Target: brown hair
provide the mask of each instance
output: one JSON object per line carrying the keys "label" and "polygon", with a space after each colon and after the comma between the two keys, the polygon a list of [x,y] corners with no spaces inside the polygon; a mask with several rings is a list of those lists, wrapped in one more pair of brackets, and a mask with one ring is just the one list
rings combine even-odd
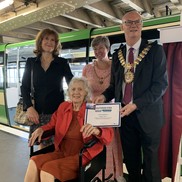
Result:
{"label": "brown hair", "polygon": [[110,42],[108,38],[109,37],[103,36],[99,36],[95,38],[94,38],[91,43],[92,48],[93,48],[101,43],[108,49],[110,48]]}
{"label": "brown hair", "polygon": [[47,35],[54,35],[55,37],[55,41],[56,43],[55,48],[52,54],[54,55],[52,56],[56,56],[59,55],[59,50],[61,49],[61,45],[59,40],[59,36],[57,32],[56,31],[52,29],[47,28],[42,30],[37,34],[36,39],[36,43],[35,41],[36,45],[35,45],[36,47],[34,51],[33,51],[36,56],[40,55],[41,53],[42,55],[42,42],[43,38]]}

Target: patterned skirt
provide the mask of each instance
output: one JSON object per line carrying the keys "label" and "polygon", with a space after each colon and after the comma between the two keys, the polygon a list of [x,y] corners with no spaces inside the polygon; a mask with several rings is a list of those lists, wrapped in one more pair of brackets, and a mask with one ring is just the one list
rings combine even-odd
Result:
{"label": "patterned skirt", "polygon": [[[40,114],[39,117],[39,122],[38,124],[34,124],[31,126],[30,127],[29,134],[29,138],[30,138],[32,133],[38,128],[43,125],[47,124],[50,120],[52,115],[50,114]],[[47,139],[42,141],[41,143],[45,146],[47,146],[53,144],[54,138],[55,137],[49,137],[51,138],[47,138]],[[36,144],[35,142],[35,145],[39,145],[38,141]]]}

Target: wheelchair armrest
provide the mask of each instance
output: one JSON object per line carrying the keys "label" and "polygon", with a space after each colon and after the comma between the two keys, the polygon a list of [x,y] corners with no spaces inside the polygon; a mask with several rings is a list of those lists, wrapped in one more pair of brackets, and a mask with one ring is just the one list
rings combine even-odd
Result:
{"label": "wheelchair armrest", "polygon": [[[43,140],[54,135],[55,134],[55,130],[53,128],[52,130],[48,130],[43,132],[43,134],[41,138],[41,140]],[[34,146],[31,146],[30,149],[30,157],[34,155],[37,155],[39,153],[35,153],[34,150]],[[38,141],[38,137],[35,141],[35,144],[39,145],[40,143]]]}
{"label": "wheelchair armrest", "polygon": [[99,140],[96,138],[93,139],[84,144],[80,151],[79,156],[81,158],[83,154],[83,153],[85,150],[86,149],[91,147],[96,144]]}
{"label": "wheelchair armrest", "polygon": [[98,140],[99,139],[95,138],[91,140],[86,143],[85,143],[83,147],[84,149],[89,148],[96,144],[98,141]]}
{"label": "wheelchair armrest", "polygon": [[51,130],[44,131],[42,137],[40,138],[44,139],[51,136],[55,135],[55,129],[51,129]]}
{"label": "wheelchair armrest", "polygon": [[84,144],[84,145],[81,149],[79,153],[79,163],[81,166],[82,162],[82,159],[83,153],[86,149],[91,147],[95,145],[99,140],[96,138],[95,138],[91,140]]}
{"label": "wheelchair armrest", "polygon": [[[52,136],[55,135],[55,130],[53,129],[45,131],[44,131],[42,136],[41,139],[42,140],[43,140]],[[35,141],[36,144],[39,144],[38,139],[38,137]]]}
{"label": "wheelchair armrest", "polygon": [[45,154],[51,152],[53,152],[55,149],[54,144],[51,145],[46,147],[42,149],[35,151],[32,150],[30,153],[30,157],[41,154]]}
{"label": "wheelchair armrest", "polygon": [[86,143],[80,151],[79,156],[79,170],[80,172],[79,177],[79,181],[82,182],[95,180],[96,181],[102,181],[97,177],[94,179],[94,176],[99,173],[98,172],[102,170],[102,179],[109,179],[113,176],[111,175],[107,178],[105,178],[105,173],[104,171],[106,167],[106,147],[104,144],[103,149],[103,150],[92,159],[88,164],[84,165],[82,165],[83,154],[86,149],[91,147],[95,145],[95,144],[100,141],[96,138]]}

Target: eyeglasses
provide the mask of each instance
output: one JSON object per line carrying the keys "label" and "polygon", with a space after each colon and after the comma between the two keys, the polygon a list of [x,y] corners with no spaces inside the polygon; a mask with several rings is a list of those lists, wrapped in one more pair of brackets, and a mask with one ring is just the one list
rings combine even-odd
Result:
{"label": "eyeglasses", "polygon": [[130,26],[134,23],[136,25],[141,25],[142,24],[142,20],[138,20],[132,21],[133,20],[128,20],[123,22],[126,26]]}

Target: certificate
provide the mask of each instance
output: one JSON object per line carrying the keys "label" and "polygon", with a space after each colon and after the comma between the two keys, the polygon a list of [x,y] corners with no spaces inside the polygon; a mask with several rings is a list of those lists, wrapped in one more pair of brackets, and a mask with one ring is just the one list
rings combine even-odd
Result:
{"label": "certificate", "polygon": [[121,103],[105,103],[99,104],[87,103],[86,107],[85,118],[85,123],[88,123],[94,126],[103,127],[120,127],[121,123],[121,119],[120,114]]}

